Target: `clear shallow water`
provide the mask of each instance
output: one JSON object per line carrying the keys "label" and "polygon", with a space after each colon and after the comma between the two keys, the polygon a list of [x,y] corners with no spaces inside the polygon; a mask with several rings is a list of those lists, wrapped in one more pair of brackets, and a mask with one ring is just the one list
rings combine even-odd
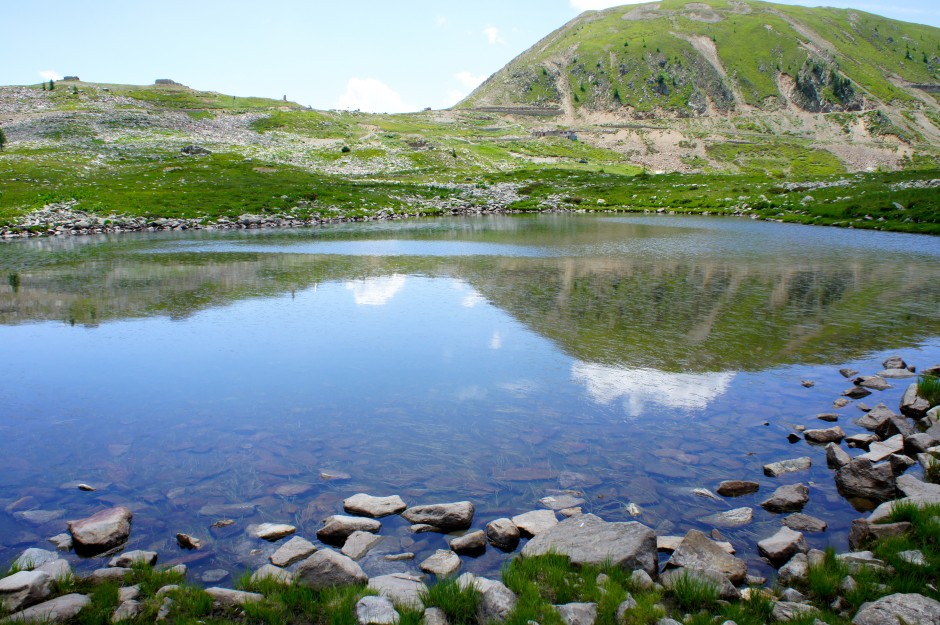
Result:
{"label": "clear shallow water", "polygon": [[[758,506],[777,484],[811,480],[811,502],[804,511],[829,521],[829,532],[809,536],[811,544],[844,546],[854,509],[837,494],[821,448],[785,442],[793,425],[822,426],[815,418],[849,385],[837,372],[844,365],[874,374],[886,354],[900,353],[921,367],[940,362],[940,239],[706,218],[556,216],[387,222],[316,229],[26,241],[0,245],[0,341],[4,356],[0,365],[1,557],[5,560],[63,530],[66,521],[121,502],[135,511],[132,547],[158,550],[164,563],[187,560],[196,572],[257,568],[277,546],[244,535],[249,522],[290,522],[311,540],[323,517],[342,512],[342,499],[357,492],[401,495],[410,504],[469,499],[478,507],[474,526],[539,507],[537,499],[562,489],[582,492],[586,509],[608,520],[631,520],[627,504],[640,506],[639,520],[668,535],[703,527],[700,517],[736,506],[755,507],[754,524],[722,531],[758,571],[755,541],[776,531],[780,520]],[[382,552],[416,551],[416,563],[365,560],[366,573],[407,571],[446,542],[437,534],[412,535],[398,517],[384,519]],[[691,488],[714,488],[721,479],[757,479],[762,492],[723,503],[694,496]],[[803,455],[814,458],[812,471],[774,480],[761,475],[763,463]],[[464,570],[492,573],[506,557],[491,548],[484,557],[464,560]],[[181,552],[174,542],[177,531],[201,537],[208,546],[197,553]],[[896,407],[905,384],[862,400]],[[37,525],[16,513],[31,510],[61,511],[60,517]],[[849,405],[839,423],[851,434],[859,408]],[[237,519],[229,529],[209,529],[213,520]],[[91,494],[76,490],[76,480],[100,487]],[[349,479],[323,480],[322,472],[347,474]],[[249,503],[239,511],[217,507]]]}

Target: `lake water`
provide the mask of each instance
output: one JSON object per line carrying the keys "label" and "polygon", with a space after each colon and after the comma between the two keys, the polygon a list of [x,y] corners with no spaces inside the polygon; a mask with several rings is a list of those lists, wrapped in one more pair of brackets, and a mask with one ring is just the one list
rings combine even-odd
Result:
{"label": "lake water", "polygon": [[[259,566],[277,546],[245,535],[248,523],[291,522],[307,538],[354,493],[400,494],[410,505],[470,499],[476,506],[475,526],[540,507],[539,498],[566,491],[584,498],[583,509],[610,521],[639,520],[665,535],[710,528],[701,517],[734,507],[754,507],[754,523],[724,532],[755,572],[768,572],[757,556],[755,542],[775,532],[781,520],[758,505],[778,484],[809,482],[811,500],[804,512],[829,521],[829,531],[808,536],[811,545],[846,547],[848,526],[859,515],[836,491],[822,448],[785,440],[795,425],[827,427],[817,419],[850,384],[837,372],[841,366],[875,374],[885,356],[897,354],[922,367],[940,363],[940,238],[820,228],[705,217],[545,215],[404,221],[279,231],[203,232],[15,241],[0,245],[0,397],[0,542],[3,563],[65,529],[65,522],[120,503],[135,511],[130,547],[158,550],[162,563],[187,562],[195,582],[208,571],[238,572]],[[438,534],[411,534],[402,518],[383,518],[384,542],[362,564],[368,574],[417,570],[417,563],[447,542]],[[718,502],[691,493],[728,479],[755,479],[760,493]],[[811,471],[766,479],[762,464],[807,454],[814,460]],[[482,558],[463,558],[463,570],[493,575],[508,557],[492,548]],[[907,380],[861,401],[896,408]],[[862,431],[851,421],[862,414],[855,402],[837,411],[846,433]],[[174,542],[177,531],[203,539],[203,550],[184,553]],[[413,562],[386,562],[382,553],[416,552]],[[82,561],[68,555],[79,571],[101,566],[101,558]],[[223,517],[237,521],[227,528],[209,528]],[[96,492],[79,492],[76,482],[92,484]]]}

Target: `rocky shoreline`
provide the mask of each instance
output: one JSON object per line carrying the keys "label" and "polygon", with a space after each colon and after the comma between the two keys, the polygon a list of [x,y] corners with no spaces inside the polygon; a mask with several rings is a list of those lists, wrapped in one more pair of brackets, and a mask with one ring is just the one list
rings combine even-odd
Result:
{"label": "rocky shoreline", "polygon": [[[743,506],[704,519],[713,531],[691,530],[683,536],[660,536],[640,522],[608,522],[581,509],[582,500],[571,494],[543,498],[540,509],[491,520],[474,529],[475,507],[471,501],[409,505],[400,497],[356,493],[343,501],[343,513],[327,517],[315,534],[319,544],[297,535],[297,527],[284,523],[261,523],[243,528],[247,535],[279,546],[253,574],[250,582],[294,583],[317,590],[359,583],[378,595],[360,598],[356,608],[358,623],[397,623],[401,607],[423,610],[429,579],[454,579],[465,561],[493,549],[524,559],[561,554],[575,567],[613,566],[629,573],[634,588],[654,588],[669,592],[692,579],[715,587],[722,601],[748,601],[756,592],[773,602],[773,620],[783,622],[806,617],[818,610],[795,586],[805,583],[812,568],[822,566],[828,555],[807,545],[804,533],[826,531],[826,522],[799,512],[810,498],[806,483],[780,485],[759,505],[781,516],[781,529],[757,542],[759,554],[777,570],[776,581],[749,574],[746,562],[735,556],[735,547],[722,536],[720,528],[748,525],[754,510]],[[918,394],[916,381],[904,392],[898,415],[882,403],[870,409],[855,423],[871,433],[847,436],[840,426],[812,429],[797,426],[808,445],[825,445],[825,457],[841,494],[872,513],[853,522],[847,551],[834,556],[850,572],[840,584],[849,593],[860,571],[888,571],[890,565],[865,548],[874,541],[911,532],[910,522],[887,522],[896,508],[940,505],[940,486],[905,473],[919,464],[925,471],[940,459],[940,410]],[[78,592],[53,598],[55,584],[72,578],[72,566],[60,553],[72,551],[79,557],[114,556],[84,579],[93,583],[123,583],[134,576],[134,565],[155,566],[159,555],[151,550],[124,551],[131,532],[133,513],[119,505],[67,524],[67,532],[50,538],[57,551],[29,548],[16,559],[10,575],[0,580],[0,599],[10,621],[67,622],[92,601]],[[922,593],[895,593],[865,604],[853,615],[840,595],[828,607],[856,625],[924,625],[940,623],[940,603]],[[464,573],[455,579],[462,589],[476,589],[480,622],[505,621],[520,600],[502,581]],[[442,534],[442,546],[415,566],[416,553],[385,553],[374,548],[383,540],[381,519],[400,514],[413,534]],[[845,369],[841,373],[853,383],[836,402],[837,406],[888,387],[888,381],[913,379],[915,368],[896,357],[883,362],[884,370],[868,377]],[[715,493],[703,488],[701,495],[728,500],[757,493],[761,483],[746,479],[722,480]],[[210,586],[206,591],[218,607],[239,606],[264,599],[259,593]],[[598,606],[580,603],[556,606],[561,620],[569,625],[593,624]],[[771,479],[807,471],[813,459],[805,455],[764,465],[763,474]],[[140,613],[139,588],[123,586],[111,622],[131,619]],[[175,535],[181,550],[200,550],[200,537],[181,533]],[[387,572],[369,577],[361,566],[365,558],[381,559]],[[156,593],[164,617],[173,604],[169,586]],[[901,554],[905,561],[926,566],[925,553],[914,549]],[[435,607],[424,610],[424,623],[446,623]],[[618,615],[627,615],[637,604],[630,596],[618,606]],[[166,570],[185,578],[185,563]],[[924,588],[937,595],[936,580],[925,580]],[[821,412],[819,420],[830,423],[839,416]],[[924,370],[928,375],[940,375],[940,365]],[[663,617],[659,625],[674,625],[677,621]],[[232,525],[236,522],[222,519],[212,526]]]}

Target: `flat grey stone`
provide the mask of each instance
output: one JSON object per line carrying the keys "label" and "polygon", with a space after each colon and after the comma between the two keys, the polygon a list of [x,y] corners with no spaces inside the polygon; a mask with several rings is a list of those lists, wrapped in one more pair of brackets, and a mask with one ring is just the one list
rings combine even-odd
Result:
{"label": "flat grey stone", "polygon": [[549,529],[558,523],[554,510],[535,510],[511,517],[511,520],[519,529],[522,534],[528,536],[535,536]]}
{"label": "flat grey stone", "polygon": [[807,441],[820,444],[835,443],[841,442],[845,438],[845,434],[841,427],[836,426],[824,429],[812,429],[804,431],[804,437]]}
{"label": "flat grey stone", "polygon": [[47,624],[52,623],[64,623],[70,621],[85,607],[91,603],[91,599],[85,595],[74,593],[66,595],[38,604],[16,613],[12,614],[5,619],[6,622],[35,622]]}
{"label": "flat grey stone", "polygon": [[763,468],[765,475],[772,477],[777,477],[786,473],[803,471],[807,470],[811,467],[812,462],[810,457],[802,457],[800,458],[792,459],[766,464]]}
{"label": "flat grey stone", "polygon": [[824,532],[827,528],[827,523],[821,519],[800,513],[794,513],[784,518],[782,521],[785,526],[795,531],[804,532]]}
{"label": "flat grey stone", "polygon": [[132,512],[126,506],[119,506],[101,511],[87,518],[68,522],[68,528],[72,536],[75,550],[80,555],[95,555],[112,549],[126,542],[131,531]]}
{"label": "flat grey stone", "polygon": [[640,569],[655,577],[657,570],[656,535],[651,529],[637,522],[608,523],[591,514],[582,514],[567,519],[531,539],[521,551],[523,557],[530,557],[553,552],[568,556],[573,565],[589,564],[600,566],[609,560],[614,565],[629,570]]}
{"label": "flat grey stone", "polygon": [[362,493],[358,493],[344,500],[344,510],[349,513],[355,515],[359,515],[377,518],[402,513],[407,507],[405,503],[400,496],[396,495],[385,497],[377,497]]}
{"label": "flat grey stone", "polygon": [[449,531],[467,529],[471,525],[474,513],[474,505],[468,501],[461,502],[416,506],[407,509],[401,513],[406,520],[413,524],[420,524],[433,526],[442,530]]}
{"label": "flat grey stone", "polygon": [[559,511],[577,507],[586,503],[584,499],[573,495],[564,494],[558,495],[549,495],[538,500],[540,504],[553,511]]}
{"label": "flat grey stone", "polygon": [[59,559],[46,562],[35,569],[34,570],[45,572],[51,576],[54,580],[58,581],[68,579],[73,573],[71,566],[65,559]]}
{"label": "flat grey stone", "polygon": [[700,521],[706,524],[718,527],[740,527],[749,524],[753,521],[753,509],[748,507],[742,507],[702,517]]}
{"label": "flat grey stone", "polygon": [[798,553],[804,553],[809,550],[802,533],[792,530],[788,527],[782,527],[773,536],[758,542],[758,550],[760,554],[768,559],[775,566],[779,566],[788,561]]}
{"label": "flat grey stone", "polygon": [[341,550],[343,554],[355,560],[359,560],[367,554],[369,550],[385,538],[369,532],[357,531],[350,534]]}
{"label": "flat grey stone", "polygon": [[806,485],[801,483],[782,486],[776,489],[769,498],[761,503],[762,507],[771,512],[791,512],[801,510],[809,500],[809,491]]}
{"label": "flat grey stone", "polygon": [[449,543],[450,548],[457,553],[476,553],[485,550],[487,542],[484,530],[477,530],[452,539]]}
{"label": "flat grey stone", "polygon": [[437,550],[429,557],[419,564],[419,568],[428,573],[432,573],[442,578],[450,576],[460,569],[461,563],[460,558],[453,551],[447,550]]}
{"label": "flat grey stone", "polygon": [[264,523],[256,525],[251,525],[247,526],[246,531],[251,536],[273,542],[292,534],[296,532],[296,527],[288,524]]}
{"label": "flat grey stone", "polygon": [[863,604],[852,621],[853,625],[897,625],[901,623],[908,625],[935,625],[940,622],[940,602],[919,594],[911,593],[907,594],[895,594],[884,597],[876,601]]}
{"label": "flat grey stone", "polygon": [[307,540],[298,536],[294,536],[270,556],[270,560],[273,565],[280,567],[286,567],[307,557],[317,551],[317,547]]}
{"label": "flat grey stone", "polygon": [[864,458],[874,463],[876,463],[887,458],[892,455],[903,451],[904,447],[904,439],[902,435],[898,434],[884,441],[880,441],[872,442],[869,447],[869,451],[858,457]]}

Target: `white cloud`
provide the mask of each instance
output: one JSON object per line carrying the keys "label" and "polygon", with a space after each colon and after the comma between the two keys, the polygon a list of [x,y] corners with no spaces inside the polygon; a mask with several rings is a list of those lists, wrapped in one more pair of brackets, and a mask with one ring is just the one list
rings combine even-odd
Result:
{"label": "white cloud", "polygon": [[399,94],[384,83],[374,78],[361,79],[352,77],[348,82],[346,90],[340,97],[336,105],[337,109],[352,110],[358,110],[376,113],[382,112],[397,113],[414,111],[418,108],[405,102]]}
{"label": "white cloud", "polygon": [[475,75],[468,71],[462,71],[455,74],[454,76],[462,86],[471,90],[475,88],[485,80],[486,76],[484,75]]}
{"label": "white cloud", "polygon": [[346,289],[353,292],[356,305],[381,306],[387,304],[404,286],[407,280],[405,275],[393,275],[346,282]]}
{"label": "white cloud", "polygon": [[618,400],[622,402],[625,411],[631,416],[640,416],[646,403],[652,403],[670,408],[692,410],[706,408],[710,402],[725,393],[734,377],[735,373],[676,374],[650,369],[628,369],[592,363],[576,362],[572,367],[572,378],[586,386],[588,392],[595,401],[602,404],[610,404]]}
{"label": "white cloud", "polygon": [[435,20],[435,24],[437,28],[445,28],[448,24],[448,18],[445,16],[438,15]]}
{"label": "white cloud", "polygon": [[499,29],[494,26],[488,26],[481,32],[486,36],[489,43],[492,44],[503,44],[506,42],[501,35]]}
{"label": "white cloud", "polygon": [[62,75],[57,72],[53,70],[43,70],[38,72],[39,76],[45,80],[62,80]]}
{"label": "white cloud", "polygon": [[579,11],[596,10],[600,10],[623,5],[644,3],[649,0],[570,0],[571,6]]}
{"label": "white cloud", "polygon": [[502,339],[501,334],[497,331],[495,331],[492,336],[489,343],[489,347],[494,350],[499,350],[502,346]]}

